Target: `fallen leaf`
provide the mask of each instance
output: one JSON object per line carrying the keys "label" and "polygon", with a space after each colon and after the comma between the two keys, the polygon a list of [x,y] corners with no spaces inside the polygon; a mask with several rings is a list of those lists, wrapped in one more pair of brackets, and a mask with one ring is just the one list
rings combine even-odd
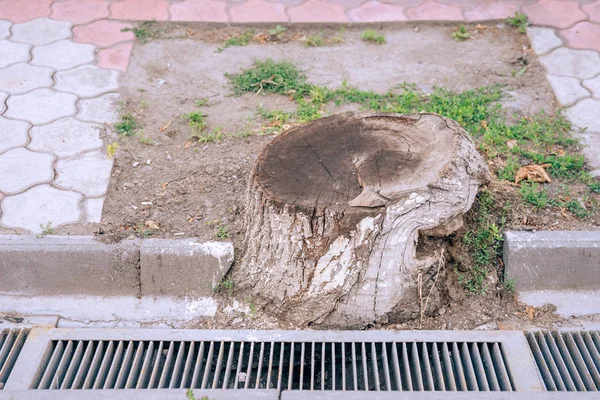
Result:
{"label": "fallen leaf", "polygon": [[162,183],[161,186],[163,191],[165,191],[166,187],[168,186],[168,182],[164,182],[166,183]]}
{"label": "fallen leaf", "polygon": [[184,147],[185,149],[189,148],[192,144],[192,141],[188,140],[185,144]]}
{"label": "fallen leaf", "polygon": [[513,149],[517,144],[519,142],[515,139],[511,139],[506,142],[506,144],[509,149]]}
{"label": "fallen leaf", "polygon": [[553,151],[549,154],[555,155],[559,157],[563,157],[565,154],[564,148],[561,147],[563,146],[558,146],[553,149]]}
{"label": "fallen leaf", "polygon": [[526,306],[525,308],[525,312],[529,319],[532,321],[535,315],[535,308],[532,306]]}
{"label": "fallen leaf", "polygon": [[172,121],[171,119],[168,123],[161,127],[160,126],[160,131],[163,132],[171,125]]}
{"label": "fallen leaf", "polygon": [[527,180],[540,183],[547,182],[551,182],[551,178],[544,169],[550,166],[549,164],[545,164],[541,165],[530,165],[521,167],[518,171],[515,178],[515,183],[518,183],[523,180]]}
{"label": "fallen leaf", "polygon": [[485,25],[477,24],[476,29],[479,30],[483,30],[487,29],[487,26]]}
{"label": "fallen leaf", "polygon": [[565,218],[569,218],[569,214],[567,212],[566,208],[562,208],[560,209],[561,215]]}
{"label": "fallen leaf", "polygon": [[151,229],[159,229],[159,226],[155,221],[149,220],[145,222],[145,226]]}

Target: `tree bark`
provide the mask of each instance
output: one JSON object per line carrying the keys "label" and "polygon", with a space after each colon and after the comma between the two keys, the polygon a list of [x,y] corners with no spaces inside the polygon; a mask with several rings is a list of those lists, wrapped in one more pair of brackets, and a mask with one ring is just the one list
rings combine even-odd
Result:
{"label": "tree bark", "polygon": [[434,114],[405,115],[368,113],[345,113],[320,119],[287,131],[268,144],[257,161],[250,177],[247,199],[245,249],[233,272],[236,287],[266,312],[301,326],[313,324],[329,327],[351,328],[391,319],[407,319],[422,307],[422,275],[436,269],[441,254],[429,254],[417,259],[416,248],[420,231],[453,226],[450,222],[468,211],[473,202],[480,184],[489,177],[487,166],[465,131],[453,120]]}

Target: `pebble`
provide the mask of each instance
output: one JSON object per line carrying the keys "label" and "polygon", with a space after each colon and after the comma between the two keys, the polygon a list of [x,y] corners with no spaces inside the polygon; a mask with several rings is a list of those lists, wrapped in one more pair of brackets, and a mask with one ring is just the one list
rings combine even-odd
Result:
{"label": "pebble", "polygon": [[132,166],[135,168],[139,166],[141,164],[139,162],[135,162],[131,164],[133,165]]}
{"label": "pebble", "polygon": [[416,26],[413,28],[414,32],[419,32],[420,30],[421,29],[417,26]]}

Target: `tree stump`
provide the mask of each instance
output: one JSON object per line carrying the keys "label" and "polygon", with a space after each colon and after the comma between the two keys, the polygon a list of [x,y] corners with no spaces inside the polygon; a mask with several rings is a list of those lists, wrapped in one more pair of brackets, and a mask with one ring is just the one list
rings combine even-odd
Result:
{"label": "tree stump", "polygon": [[474,200],[480,184],[489,177],[487,166],[466,132],[453,120],[434,114],[407,115],[351,112],[320,119],[286,131],[268,144],[256,162],[249,181],[245,225],[246,229],[244,249],[233,274],[236,287],[268,313],[301,326],[313,324],[329,327],[352,328],[413,314],[421,308],[419,293],[422,274],[439,264],[440,254],[430,254],[417,258],[416,249],[420,231],[435,230],[450,233],[457,218],[468,211]]}

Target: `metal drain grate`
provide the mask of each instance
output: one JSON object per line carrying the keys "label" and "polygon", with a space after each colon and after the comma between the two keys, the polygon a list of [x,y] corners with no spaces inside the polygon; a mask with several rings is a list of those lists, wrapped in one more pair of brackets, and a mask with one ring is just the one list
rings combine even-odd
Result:
{"label": "metal drain grate", "polygon": [[546,389],[550,391],[600,391],[600,331],[588,331],[546,332],[527,332],[527,339]]}
{"label": "metal drain grate", "polygon": [[5,384],[8,379],[10,374],[23,346],[29,331],[25,329],[4,329],[0,331],[0,389],[3,389]]}
{"label": "metal drain grate", "polygon": [[37,389],[101,389],[154,388],[319,390],[422,391],[446,390],[455,391],[513,391],[514,385],[500,343],[434,342],[421,343],[415,342],[352,342],[348,343],[310,342],[176,341],[73,340],[54,340],[40,366],[32,388]]}

